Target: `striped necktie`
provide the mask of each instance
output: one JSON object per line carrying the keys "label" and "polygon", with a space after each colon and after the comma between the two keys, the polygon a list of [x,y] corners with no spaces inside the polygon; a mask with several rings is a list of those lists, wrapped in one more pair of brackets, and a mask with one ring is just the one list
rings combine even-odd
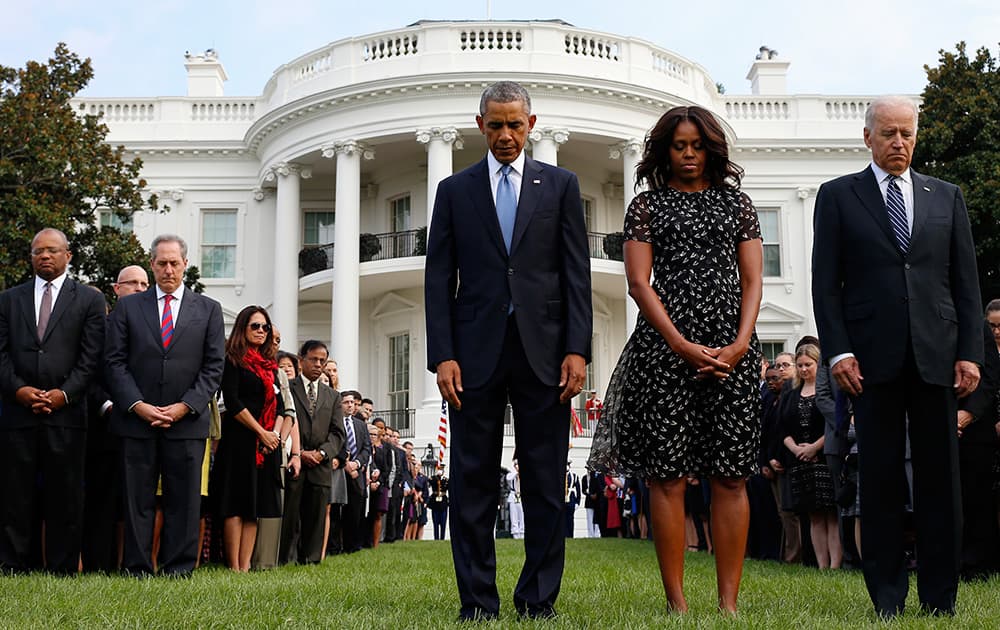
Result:
{"label": "striped necktie", "polygon": [[902,193],[897,183],[898,177],[889,174],[886,195],[886,207],[891,226],[898,245],[903,254],[907,254],[910,244],[910,232]]}
{"label": "striped necktie", "polygon": [[347,445],[348,451],[352,459],[356,458],[357,452],[357,443],[353,423],[351,417],[345,417],[344,420],[345,428],[347,439]]}
{"label": "striped necktie", "polygon": [[161,322],[161,336],[164,349],[168,348],[171,342],[174,328],[173,323],[172,309],[169,303],[174,299],[172,295],[166,294],[164,297],[164,307]]}

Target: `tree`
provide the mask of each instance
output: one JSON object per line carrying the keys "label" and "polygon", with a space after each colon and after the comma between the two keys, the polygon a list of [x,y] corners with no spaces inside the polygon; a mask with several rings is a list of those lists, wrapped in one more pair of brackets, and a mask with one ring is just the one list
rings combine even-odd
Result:
{"label": "tree", "polygon": [[924,66],[929,81],[923,93],[918,138],[913,163],[915,169],[961,186],[967,204],[976,248],[981,291],[985,302],[1000,295],[1000,74],[996,59],[986,47],[978,49],[974,58],[967,57],[965,42],[959,42],[955,52],[940,51],[939,65],[935,67]]}
{"label": "tree", "polygon": [[155,195],[144,201],[142,191],[146,182],[139,177],[142,162],[137,158],[126,162],[123,147],[112,148],[105,141],[109,130],[96,115],[76,113],[69,102],[94,76],[90,60],[82,60],[60,42],[46,64],[29,60],[21,70],[0,65],[0,215],[0,289],[29,279],[32,273],[28,254],[34,233],[47,226],[66,232],[72,250],[74,271],[83,279],[94,283],[107,295],[120,267],[146,262],[141,246],[130,231],[99,227],[99,211],[109,212],[123,222],[129,222],[134,212],[145,209],[161,210]]}

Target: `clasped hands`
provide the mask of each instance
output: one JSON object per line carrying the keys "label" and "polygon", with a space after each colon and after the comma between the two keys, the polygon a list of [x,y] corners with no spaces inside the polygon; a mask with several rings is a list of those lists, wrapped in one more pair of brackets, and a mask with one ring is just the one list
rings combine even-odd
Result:
{"label": "clasped hands", "polygon": [[713,378],[723,380],[728,379],[732,371],[749,349],[747,345],[734,343],[720,348],[713,348],[684,340],[675,350],[684,360],[696,370],[695,379],[702,380]]}
{"label": "clasped hands", "polygon": [[48,391],[29,386],[23,386],[16,391],[15,396],[17,402],[23,406],[30,408],[34,414],[50,414],[64,407],[67,403],[66,396],[63,391],[56,389],[48,390]]}
{"label": "clasped hands", "polygon": [[[143,402],[139,402],[131,409],[134,413],[153,427],[166,429],[187,415],[190,411],[187,405],[183,402],[179,402],[164,406],[156,406]],[[277,440],[277,436],[273,437]]]}

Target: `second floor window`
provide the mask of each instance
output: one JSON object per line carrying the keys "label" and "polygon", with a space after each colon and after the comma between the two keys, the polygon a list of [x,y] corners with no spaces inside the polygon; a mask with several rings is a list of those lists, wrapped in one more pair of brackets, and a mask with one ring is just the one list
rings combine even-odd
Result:
{"label": "second floor window", "polygon": [[335,239],[334,236],[335,212],[329,211],[315,211],[313,212],[306,212],[304,216],[304,235],[303,244],[307,246],[314,245],[322,245],[333,243]]}
{"label": "second floor window", "polygon": [[779,219],[779,211],[775,209],[759,209],[758,214],[761,230],[763,246],[763,277],[778,277],[782,276],[781,265]]}
{"label": "second floor window", "polygon": [[233,210],[213,210],[203,212],[202,219],[201,250],[202,259],[201,274],[203,278],[235,278],[237,236],[237,212]]}

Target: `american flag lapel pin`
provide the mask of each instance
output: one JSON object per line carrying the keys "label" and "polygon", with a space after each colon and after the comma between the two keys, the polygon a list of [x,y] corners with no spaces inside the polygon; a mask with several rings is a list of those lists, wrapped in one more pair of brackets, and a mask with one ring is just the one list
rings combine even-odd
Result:
{"label": "american flag lapel pin", "polygon": [[537,185],[541,184],[541,180],[537,179],[534,179],[532,183],[536,185]]}

